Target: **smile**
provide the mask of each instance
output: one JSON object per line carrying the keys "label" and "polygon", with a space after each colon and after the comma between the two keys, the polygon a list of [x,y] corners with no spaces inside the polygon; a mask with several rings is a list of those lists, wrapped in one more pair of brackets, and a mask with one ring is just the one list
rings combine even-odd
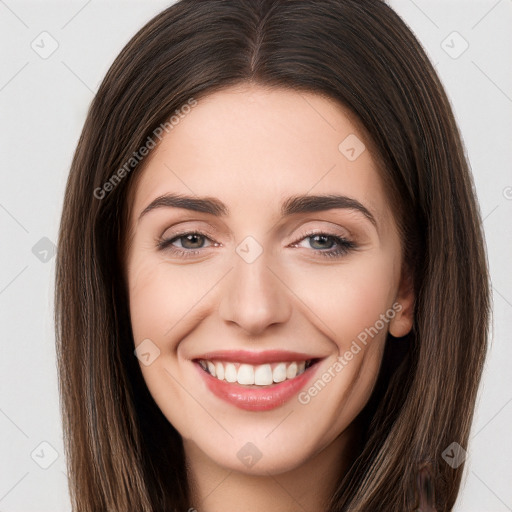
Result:
{"label": "smile", "polygon": [[313,357],[279,351],[256,353],[252,352],[239,351],[207,354],[193,361],[207,387],[214,395],[239,408],[251,411],[264,411],[276,408],[284,404],[304,387],[312,375],[320,359]]}
{"label": "smile", "polygon": [[303,373],[312,364],[312,360],[292,362],[282,362],[258,365],[257,366],[248,364],[205,360],[200,360],[199,365],[212,376],[229,383],[237,383],[241,385],[249,385],[266,386],[292,379]]}

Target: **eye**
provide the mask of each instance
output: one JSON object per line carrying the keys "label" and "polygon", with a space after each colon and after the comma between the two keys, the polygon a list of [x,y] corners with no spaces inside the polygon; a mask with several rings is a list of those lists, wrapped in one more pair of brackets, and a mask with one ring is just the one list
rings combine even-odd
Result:
{"label": "eye", "polygon": [[303,243],[296,242],[291,246],[296,247],[304,247],[304,242],[314,249],[314,251],[321,257],[335,258],[344,256],[352,250],[356,248],[356,244],[354,242],[342,237],[333,234],[316,231],[312,231],[305,234],[299,241]]}
{"label": "eye", "polygon": [[[186,232],[178,234],[172,238],[160,240],[157,245],[160,250],[167,250],[178,256],[187,257],[193,256],[199,253],[206,247],[210,247],[210,245],[205,245],[205,241],[212,241],[205,233],[195,232]],[[174,245],[176,242],[180,242],[179,246]],[[220,245],[214,242],[212,245]]]}

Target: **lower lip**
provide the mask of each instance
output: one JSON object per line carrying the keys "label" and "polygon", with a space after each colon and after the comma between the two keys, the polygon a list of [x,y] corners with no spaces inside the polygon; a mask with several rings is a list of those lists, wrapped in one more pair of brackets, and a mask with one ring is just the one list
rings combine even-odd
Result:
{"label": "lower lip", "polygon": [[283,382],[259,389],[254,387],[243,386],[237,383],[229,383],[212,376],[200,367],[198,363],[195,364],[201,376],[212,393],[227,402],[241,409],[252,411],[265,411],[273,409],[283,405],[303,388],[313,375],[318,362],[305,370],[302,374],[292,379],[283,381]]}

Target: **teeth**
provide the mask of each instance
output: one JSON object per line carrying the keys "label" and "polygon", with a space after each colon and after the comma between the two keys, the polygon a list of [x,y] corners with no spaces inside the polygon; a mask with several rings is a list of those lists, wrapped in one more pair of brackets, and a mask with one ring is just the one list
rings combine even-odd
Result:
{"label": "teeth", "polygon": [[212,373],[212,375],[215,375],[218,379],[223,380],[224,378],[225,373],[224,372],[224,368],[223,364],[218,362],[215,366],[216,371],[216,375]]}
{"label": "teeth", "polygon": [[228,362],[228,363],[200,360],[199,363],[202,368],[216,378],[232,383],[236,382],[242,385],[254,385],[267,386],[275,383],[279,383],[288,379],[292,379],[301,374],[313,363],[311,361],[291,362],[284,362],[269,364],[255,365]]}
{"label": "teeth", "polygon": [[273,380],[273,373],[270,364],[264,364],[257,367],[254,372],[255,380],[255,385],[268,385],[272,384]]}
{"label": "teeth", "polygon": [[227,363],[225,367],[225,373],[224,377],[227,382],[233,383],[237,381],[237,370],[234,364],[230,363]]}
{"label": "teeth", "polygon": [[277,383],[282,382],[287,379],[286,378],[287,374],[286,364],[284,363],[280,363],[274,368],[273,373],[273,381]]}
{"label": "teeth", "polygon": [[250,365],[246,364],[241,364],[238,370],[237,381],[239,384],[246,385],[250,385],[254,384],[254,367]]}
{"label": "teeth", "polygon": [[286,371],[286,376],[289,380],[290,379],[294,378],[297,374],[297,370],[298,366],[297,363],[293,362],[293,363],[289,365]]}

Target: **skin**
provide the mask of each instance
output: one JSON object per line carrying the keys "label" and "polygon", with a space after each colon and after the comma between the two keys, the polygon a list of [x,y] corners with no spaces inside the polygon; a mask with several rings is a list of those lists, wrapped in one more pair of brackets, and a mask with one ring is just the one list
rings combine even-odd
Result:
{"label": "skin", "polygon": [[[358,429],[354,420],[371,395],[378,374],[387,332],[401,338],[411,330],[413,297],[409,277],[403,272],[401,240],[368,138],[352,115],[336,102],[316,94],[244,84],[205,96],[162,140],[146,161],[133,193],[130,217],[131,242],[125,256],[132,327],[136,346],[148,337],[161,352],[149,366],[141,365],[142,374],[154,400],[183,438],[193,497],[191,505],[201,512],[321,510],[358,447]],[[295,398],[269,412],[244,411],[214,396],[201,380],[192,359],[210,350],[289,350],[322,356],[310,384],[330,369],[363,330],[371,326],[398,302],[402,309],[332,378],[325,388],[304,405]],[[337,193],[360,201],[376,219],[377,227],[357,209],[337,209],[280,217],[281,201],[294,194],[320,195]],[[216,197],[231,210],[226,218],[171,207],[155,208],[138,219],[151,200],[166,193]],[[319,253],[338,248],[329,238],[323,245],[305,233],[310,230],[350,239],[357,247],[334,259]],[[187,245],[186,237],[175,239],[172,248],[199,252],[188,259],[157,247],[159,239],[172,239],[183,231],[205,233],[206,238]],[[350,161],[337,147],[349,134],[355,134],[367,147],[355,161]],[[264,250],[256,260],[249,264],[234,250],[250,234]],[[249,441],[261,452],[261,459],[251,467],[244,466],[236,453]]]}

